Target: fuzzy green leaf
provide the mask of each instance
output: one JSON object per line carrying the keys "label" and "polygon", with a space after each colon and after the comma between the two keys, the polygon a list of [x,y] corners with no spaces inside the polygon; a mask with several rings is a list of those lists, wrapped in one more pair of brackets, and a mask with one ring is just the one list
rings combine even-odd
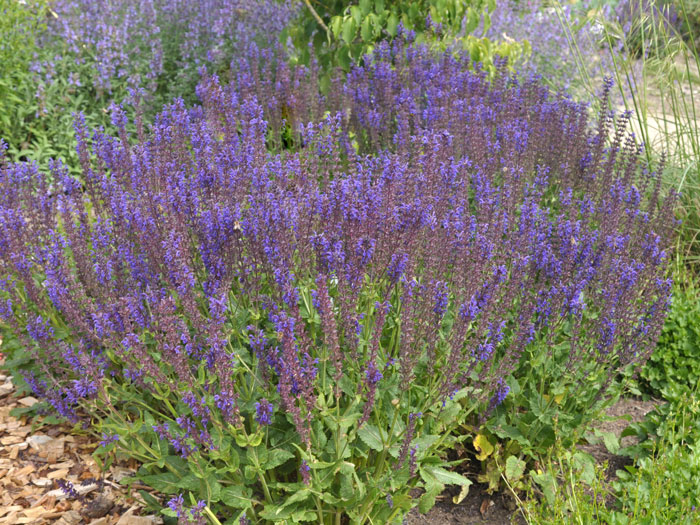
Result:
{"label": "fuzzy green leaf", "polygon": [[378,451],[382,451],[384,448],[383,436],[380,430],[375,426],[370,424],[366,424],[358,431],[358,435],[363,442],[372,449]]}

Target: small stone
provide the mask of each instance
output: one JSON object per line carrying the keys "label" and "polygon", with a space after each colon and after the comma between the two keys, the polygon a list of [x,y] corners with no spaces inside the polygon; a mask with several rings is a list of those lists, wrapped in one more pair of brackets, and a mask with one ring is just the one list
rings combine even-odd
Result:
{"label": "small stone", "polygon": [[82,519],[79,512],[73,510],[64,513],[62,517],[57,521],[55,525],[74,525],[80,523]]}
{"label": "small stone", "polygon": [[116,525],[155,525],[156,521],[155,516],[135,516],[130,512],[126,512],[119,520]]}
{"label": "small stone", "polygon": [[32,449],[36,451],[40,457],[45,457],[49,455],[61,456],[64,451],[64,441],[61,439],[57,439],[44,435],[33,435],[26,439],[26,441]]}
{"label": "small stone", "polygon": [[30,407],[37,403],[38,401],[37,399],[31,396],[27,396],[18,400],[18,403],[24,406],[29,407]]}
{"label": "small stone", "polygon": [[83,516],[91,519],[104,517],[114,506],[113,501],[106,497],[102,496],[98,496],[95,500],[86,505],[82,512]]}
{"label": "small stone", "polygon": [[6,382],[1,384],[0,385],[0,397],[7,395],[14,391],[14,385],[10,382]]}

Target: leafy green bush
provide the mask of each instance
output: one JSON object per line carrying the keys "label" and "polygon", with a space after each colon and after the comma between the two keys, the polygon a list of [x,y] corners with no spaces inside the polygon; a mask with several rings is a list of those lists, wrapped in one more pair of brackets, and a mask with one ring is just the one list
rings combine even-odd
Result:
{"label": "leafy green bush", "polygon": [[0,136],[13,145],[27,144],[28,135],[22,123],[34,118],[39,108],[34,91],[28,88],[32,83],[33,74],[30,70],[30,64],[40,49],[37,38],[45,28],[45,18],[48,13],[45,0],[31,0],[27,2],[19,2],[15,0],[0,0]]}
{"label": "leafy green bush", "polygon": [[674,399],[684,391],[692,390],[700,381],[700,295],[690,279],[687,284],[680,283],[675,285],[670,312],[660,336],[659,343],[640,373],[642,385],[646,387],[648,392],[656,396],[662,396],[666,399]]}
{"label": "leafy green bush", "polygon": [[363,0],[349,4],[342,0],[333,0],[326,2],[305,2],[306,6],[301,12],[299,18],[282,33],[282,42],[290,38],[297,51],[296,60],[307,65],[313,55],[326,69],[339,66],[348,71],[351,64],[371,52],[379,41],[394,38],[402,31],[413,33],[418,43],[433,43],[443,46],[452,45],[469,51],[473,60],[478,61],[491,68],[494,56],[514,58],[522,52],[523,46],[514,42],[493,43],[489,39],[472,35],[479,25],[488,29],[490,22],[490,14],[495,8],[495,0],[473,0],[466,2],[459,0],[419,0],[415,1],[397,0]]}

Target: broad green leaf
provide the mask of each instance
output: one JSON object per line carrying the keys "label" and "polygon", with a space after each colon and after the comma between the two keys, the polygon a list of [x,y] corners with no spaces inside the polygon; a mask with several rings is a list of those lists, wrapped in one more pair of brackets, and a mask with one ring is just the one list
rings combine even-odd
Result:
{"label": "broad green leaf", "polygon": [[367,17],[362,21],[360,33],[363,41],[367,43],[372,41],[373,37],[373,30],[370,18]]}
{"label": "broad green leaf", "polygon": [[616,435],[612,432],[604,432],[596,430],[595,433],[597,437],[602,437],[604,444],[606,448],[610,453],[615,454],[619,451],[620,447],[619,441]]}
{"label": "broad green leaf", "polygon": [[281,465],[294,456],[291,452],[283,449],[274,449],[269,452],[267,459],[262,466],[264,470],[270,470],[275,468]]}
{"label": "broad green leaf", "polygon": [[139,477],[143,483],[164,494],[171,494],[181,492],[181,488],[178,484],[181,478],[170,472],[166,472],[156,475],[139,476]]}
{"label": "broad green leaf", "polygon": [[285,500],[281,507],[283,508],[298,502],[304,501],[309,498],[312,494],[310,490],[305,488],[297,491]]}
{"label": "broad green leaf", "polygon": [[343,41],[347,44],[351,44],[355,38],[357,30],[357,24],[353,17],[349,17],[344,20],[342,27],[342,37]]}
{"label": "broad green leaf", "polygon": [[198,492],[201,486],[201,482],[199,477],[193,474],[189,474],[181,478],[177,483],[177,487],[188,490],[194,492]]}
{"label": "broad green leaf", "polygon": [[554,505],[556,489],[556,483],[551,474],[546,472],[531,472],[531,475],[534,481],[539,485],[542,490],[549,505]]}
{"label": "broad green leaf", "polygon": [[369,424],[364,424],[358,432],[358,435],[363,442],[372,449],[378,451],[382,451],[384,448],[383,437],[381,431],[376,426]]}
{"label": "broad green leaf", "polygon": [[393,11],[389,17],[388,16],[386,28],[387,32],[392,38],[396,37],[399,20],[395,13]]}
{"label": "broad green leaf", "polygon": [[515,456],[509,456],[506,461],[505,474],[506,478],[509,482],[513,482],[519,480],[522,476],[524,472],[526,467],[526,462]]}
{"label": "broad green leaf", "polygon": [[334,37],[337,38],[339,37],[343,24],[343,17],[339,16],[333,16],[330,23],[329,28]]}
{"label": "broad green leaf", "polygon": [[465,486],[469,486],[473,483],[468,478],[458,473],[447,470],[441,467],[435,467],[429,466],[424,468],[424,470],[430,473],[436,480],[442,484],[447,484]]}
{"label": "broad green leaf", "polygon": [[595,476],[595,459],[589,454],[578,451],[573,456],[573,464],[575,468],[579,470],[581,479],[586,483],[590,485],[593,483]]}
{"label": "broad green leaf", "polygon": [[259,514],[259,516],[267,520],[269,520],[275,523],[285,523],[297,509],[292,506],[286,507],[274,504],[267,504],[263,510]]}
{"label": "broad green leaf", "polygon": [[251,507],[251,502],[250,498],[252,494],[251,489],[245,486],[234,485],[232,486],[227,486],[221,490],[220,499],[226,505],[235,508],[243,509]]}
{"label": "broad green leaf", "polygon": [[340,497],[344,500],[351,500],[355,494],[354,487],[353,489],[352,479],[350,475],[342,474],[340,476]]}
{"label": "broad green leaf", "polygon": [[436,497],[444,490],[444,486],[439,483],[434,482],[426,484],[426,491],[420,498],[418,507],[420,512],[424,514],[428,512],[435,504]]}
{"label": "broad green leaf", "polygon": [[476,29],[479,24],[479,14],[474,8],[470,7],[467,11],[467,21],[464,30],[464,34],[468,35],[472,33]]}

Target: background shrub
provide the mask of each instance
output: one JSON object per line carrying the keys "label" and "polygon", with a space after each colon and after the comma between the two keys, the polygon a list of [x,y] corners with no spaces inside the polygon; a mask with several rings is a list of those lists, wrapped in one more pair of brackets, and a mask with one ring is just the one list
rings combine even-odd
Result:
{"label": "background shrub", "polygon": [[205,67],[214,71],[226,69],[237,52],[251,41],[272,42],[295,12],[294,5],[270,0],[244,0],[238,1],[202,0],[194,2],[166,0],[96,2],[77,0],[54,1],[44,10],[43,3],[33,2],[23,5],[13,0],[3,0],[10,3],[12,12],[21,14],[21,23],[6,22],[16,27],[11,34],[22,35],[31,33],[32,52],[17,53],[9,64],[16,73],[13,79],[13,96],[5,99],[7,119],[1,120],[0,135],[9,145],[9,156],[14,159],[35,160],[46,168],[49,158],[62,159],[75,174],[78,168],[73,126],[74,114],[81,111],[90,127],[110,127],[110,105],[123,103],[129,109],[137,100],[148,121],[165,104],[181,96],[189,103],[196,101],[194,90],[199,78],[199,69]]}
{"label": "background shrub", "polygon": [[514,41],[493,43],[486,38],[472,34],[480,23],[488,24],[489,18],[495,7],[493,0],[474,0],[467,2],[452,0],[422,0],[411,2],[396,0],[384,0],[378,1],[362,0],[356,3],[334,0],[329,2],[317,3],[305,2],[306,7],[300,11],[300,15],[282,34],[282,42],[289,38],[296,50],[292,54],[293,61],[308,65],[312,57],[319,62],[324,70],[339,66],[347,72],[353,63],[360,62],[365,55],[372,52],[380,41],[393,39],[405,32],[418,43],[429,43],[443,49],[447,46],[468,51],[472,59],[480,62],[486,69],[493,70],[494,57],[506,57],[513,61],[524,51],[519,43]]}
{"label": "background shrub", "polygon": [[671,311],[660,336],[658,350],[652,353],[648,362],[641,370],[641,377],[652,394],[669,399],[677,398],[683,392],[692,390],[700,381],[700,304],[697,291],[691,281],[684,286],[680,284],[674,288]]}

